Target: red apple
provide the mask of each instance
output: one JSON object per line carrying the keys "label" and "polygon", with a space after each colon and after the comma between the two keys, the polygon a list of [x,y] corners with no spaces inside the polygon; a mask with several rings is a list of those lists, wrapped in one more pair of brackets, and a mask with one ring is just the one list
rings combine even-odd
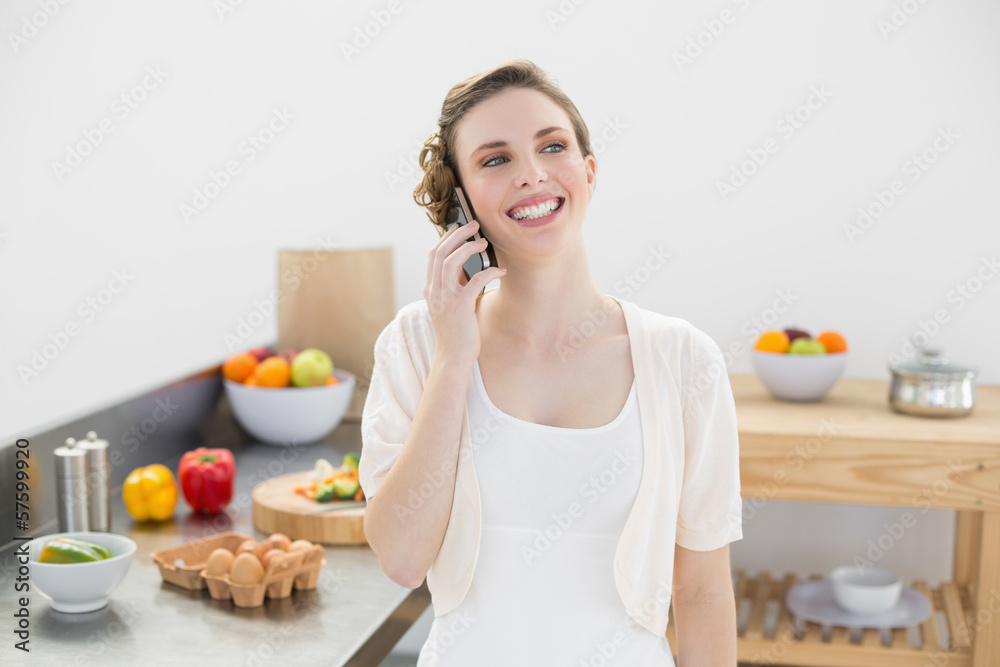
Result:
{"label": "red apple", "polygon": [[275,355],[274,351],[267,347],[259,347],[249,350],[247,353],[253,356],[257,359],[258,363],[265,359]]}

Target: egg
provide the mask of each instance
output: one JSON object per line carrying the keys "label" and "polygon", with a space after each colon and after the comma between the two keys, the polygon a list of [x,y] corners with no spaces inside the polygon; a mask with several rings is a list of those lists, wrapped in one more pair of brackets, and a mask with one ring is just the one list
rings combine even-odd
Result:
{"label": "egg", "polygon": [[290,543],[287,551],[292,552],[300,550],[306,550],[310,549],[314,545],[310,542],[302,539],[298,539]]}
{"label": "egg", "polygon": [[317,548],[317,546],[305,540],[296,540],[289,546],[289,552],[305,551],[306,553],[303,559],[303,564],[308,564],[318,562],[322,558],[324,551],[323,547]]}
{"label": "egg", "polygon": [[265,553],[263,559],[261,559],[262,565],[266,573],[273,559],[277,558],[279,559],[285,556],[286,552],[280,549],[271,549]]}
{"label": "egg", "polygon": [[206,565],[206,574],[214,576],[222,576],[229,572],[235,558],[234,554],[228,550],[223,548],[217,548],[209,556]]}
{"label": "egg", "polygon": [[279,533],[274,533],[264,540],[264,544],[268,545],[269,549],[279,549],[283,551],[287,551],[292,541],[286,535]]}
{"label": "egg", "polygon": [[246,540],[240,544],[235,553],[237,556],[243,553],[255,554],[259,546],[257,542],[253,540]]}
{"label": "egg", "polygon": [[238,555],[234,560],[229,574],[231,582],[235,584],[248,585],[259,584],[263,580],[265,571],[263,566],[260,561],[251,553],[245,552]]}

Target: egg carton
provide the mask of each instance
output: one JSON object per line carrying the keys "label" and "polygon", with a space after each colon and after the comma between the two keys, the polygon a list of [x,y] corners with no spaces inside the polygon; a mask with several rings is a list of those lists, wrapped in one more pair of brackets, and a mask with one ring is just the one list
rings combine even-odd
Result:
{"label": "egg carton", "polygon": [[234,532],[226,532],[177,547],[153,553],[152,557],[159,567],[163,580],[190,590],[203,590],[207,587],[212,598],[218,600],[232,600],[237,607],[256,607],[262,605],[265,597],[276,599],[288,597],[293,590],[311,590],[316,588],[321,568],[327,563],[323,557],[325,548],[315,543],[311,549],[288,553],[271,561],[262,581],[258,584],[238,584],[231,582],[228,575],[209,575],[205,570],[209,555],[217,548],[225,548],[235,553],[241,543],[252,537]]}
{"label": "egg carton", "polygon": [[287,553],[270,561],[261,584],[236,584],[231,581],[228,574],[220,575],[209,575],[204,569],[201,574],[207,583],[210,595],[217,600],[232,600],[237,607],[256,607],[262,605],[265,597],[276,599],[290,597],[293,588],[297,590],[311,590],[317,587],[320,570],[325,563],[323,556],[325,549],[320,545],[315,545],[310,549]]}
{"label": "egg carton", "polygon": [[217,548],[224,548],[234,553],[243,541],[254,539],[250,536],[235,532],[224,532],[188,543],[181,546],[152,553],[152,558],[159,568],[162,579],[167,582],[189,590],[204,590],[208,586],[201,573],[206,566],[209,555]]}

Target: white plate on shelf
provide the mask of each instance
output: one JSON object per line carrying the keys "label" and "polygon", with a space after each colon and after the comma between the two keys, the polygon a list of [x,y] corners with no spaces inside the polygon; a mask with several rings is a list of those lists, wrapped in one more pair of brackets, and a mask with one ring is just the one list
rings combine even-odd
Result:
{"label": "white plate on shelf", "polygon": [[881,614],[861,615],[846,611],[837,604],[833,596],[832,587],[829,581],[810,581],[793,586],[786,595],[786,605],[790,612],[800,619],[824,625],[854,628],[904,628],[918,625],[928,618],[932,611],[930,602],[922,593],[904,586],[898,604],[892,609]]}

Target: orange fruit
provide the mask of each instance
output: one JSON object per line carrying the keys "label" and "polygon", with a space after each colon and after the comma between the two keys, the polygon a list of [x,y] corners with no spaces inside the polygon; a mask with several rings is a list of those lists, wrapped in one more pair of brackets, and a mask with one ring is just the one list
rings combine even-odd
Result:
{"label": "orange fruit", "polygon": [[251,376],[246,379],[243,384],[246,386],[254,387],[258,387],[256,377],[251,375]]}
{"label": "orange fruit", "polygon": [[328,378],[327,377],[326,385],[334,385],[338,384],[338,380],[334,377],[332,376]]}
{"label": "orange fruit", "polygon": [[790,343],[789,336],[783,331],[773,330],[771,331],[766,331],[760,335],[755,344],[755,349],[759,351],[775,353],[787,353]]}
{"label": "orange fruit", "polygon": [[280,388],[290,386],[290,371],[288,362],[284,359],[280,357],[271,357],[259,363],[254,373],[254,377],[259,387],[265,387]]}
{"label": "orange fruit", "polygon": [[825,331],[817,336],[816,340],[823,344],[828,353],[838,353],[847,351],[848,348],[846,340],[841,334],[833,331]]}
{"label": "orange fruit", "polygon": [[225,361],[222,367],[223,375],[232,382],[242,383],[253,374],[258,363],[256,358],[252,355],[248,353],[241,353],[232,356]]}

